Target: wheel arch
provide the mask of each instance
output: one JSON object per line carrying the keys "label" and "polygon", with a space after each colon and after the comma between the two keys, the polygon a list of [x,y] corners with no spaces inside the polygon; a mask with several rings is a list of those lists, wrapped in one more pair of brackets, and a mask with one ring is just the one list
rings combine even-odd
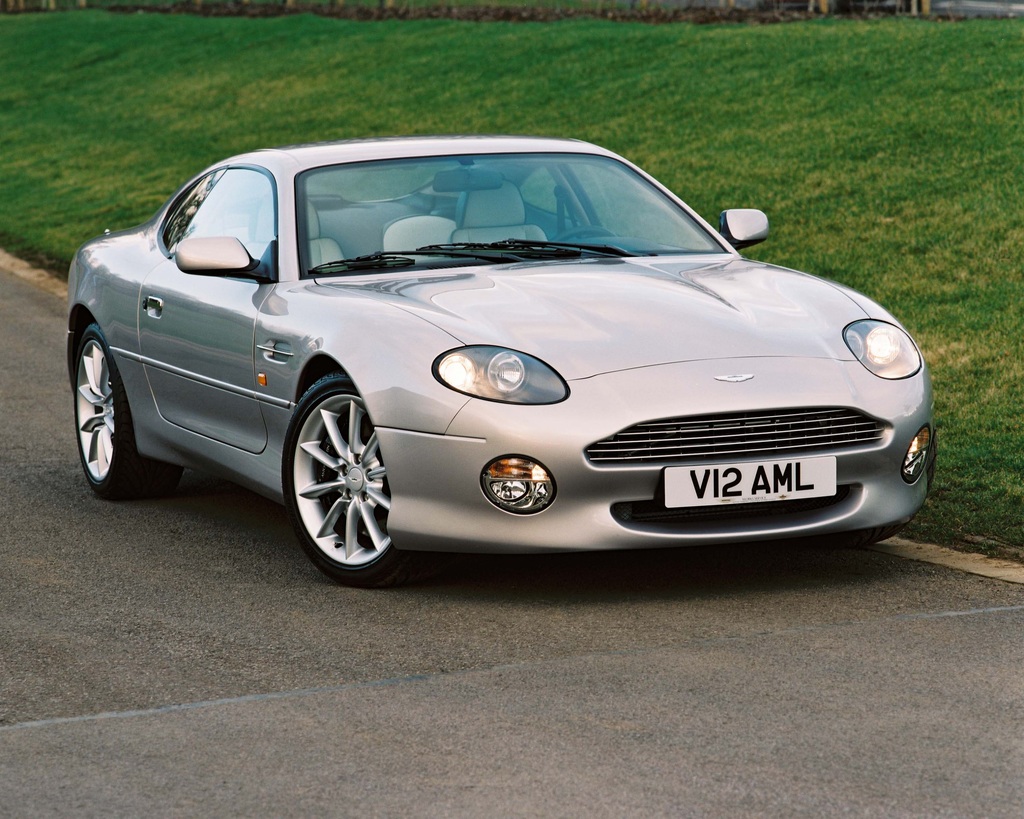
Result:
{"label": "wheel arch", "polygon": [[351,375],[332,357],[325,354],[318,354],[309,360],[305,365],[297,382],[294,400],[297,404],[312,385],[327,375],[336,374],[343,375],[351,381]]}
{"label": "wheel arch", "polygon": [[68,321],[67,358],[69,379],[74,385],[76,373],[76,354],[85,330],[92,324],[98,323],[89,309],[83,305],[77,304],[71,308]]}

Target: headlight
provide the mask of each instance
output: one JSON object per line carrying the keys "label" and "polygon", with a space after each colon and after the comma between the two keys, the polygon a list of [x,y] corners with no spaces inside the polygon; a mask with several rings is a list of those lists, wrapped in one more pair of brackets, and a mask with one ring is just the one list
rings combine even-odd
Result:
{"label": "headlight", "polygon": [[503,348],[490,346],[470,346],[450,351],[438,357],[433,364],[433,374],[441,383],[458,392],[489,400],[518,404],[550,404],[560,402],[568,396],[568,387],[559,375],[547,365],[532,356]]}
{"label": "headlight", "polygon": [[849,325],[844,332],[845,341],[852,352],[864,366],[877,376],[888,379],[902,379],[913,375],[921,369],[922,361],[914,342],[903,330],[891,324],[875,320],[862,320]]}

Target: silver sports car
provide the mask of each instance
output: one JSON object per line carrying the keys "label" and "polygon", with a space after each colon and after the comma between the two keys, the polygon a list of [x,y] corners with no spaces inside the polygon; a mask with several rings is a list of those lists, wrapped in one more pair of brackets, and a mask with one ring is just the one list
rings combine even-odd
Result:
{"label": "silver sports car", "polygon": [[186,467],[214,472],[284,505],[307,556],[335,582],[360,586],[390,586],[429,571],[432,553],[629,549],[813,537],[848,544],[887,538],[910,520],[924,503],[936,460],[931,386],[921,353],[897,320],[870,299],[834,282],[742,258],[737,251],[767,238],[768,220],[760,210],[726,210],[716,231],[666,188],[622,157],[584,142],[539,138],[441,137],[349,141],[257,151],[221,161],[186,183],[147,223],[85,243],[70,267],[68,351],[78,441],[86,479],[102,498],[130,498],[170,492]]}

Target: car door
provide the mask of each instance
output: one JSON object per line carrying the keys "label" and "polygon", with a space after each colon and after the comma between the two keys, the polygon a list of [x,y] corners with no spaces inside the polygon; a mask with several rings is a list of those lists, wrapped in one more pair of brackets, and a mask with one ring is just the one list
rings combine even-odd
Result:
{"label": "car door", "polygon": [[234,236],[256,260],[272,253],[276,241],[275,190],[270,176],[252,168],[227,168],[209,174],[192,187],[170,211],[161,235],[168,257],[146,277],[140,292],[139,321],[140,349],[157,408],[164,420],[197,434],[254,453],[264,449],[268,436],[255,392],[254,335],[258,310],[275,285],[231,274],[184,273],[177,266],[172,253],[180,240],[193,237]]}

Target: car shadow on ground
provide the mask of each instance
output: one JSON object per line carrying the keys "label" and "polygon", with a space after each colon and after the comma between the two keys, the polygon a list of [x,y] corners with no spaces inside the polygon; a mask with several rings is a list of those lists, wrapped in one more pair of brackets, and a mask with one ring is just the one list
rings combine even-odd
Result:
{"label": "car shadow on ground", "polygon": [[833,585],[846,587],[883,578],[892,572],[892,561],[861,550],[816,547],[797,542],[776,542],[756,544],[732,544],[710,547],[688,547],[633,551],[568,553],[544,555],[464,555],[441,574],[422,585],[455,597],[487,596],[495,597],[574,600],[579,602],[614,599],[677,599],[752,593],[772,590],[823,589]]}
{"label": "car shadow on ground", "polygon": [[[511,555],[441,555],[439,561],[445,567],[431,577],[397,589],[368,593],[429,597],[442,596],[453,600],[536,601],[586,602],[636,599],[682,599],[788,589],[821,589],[833,585],[842,587],[879,580],[895,572],[895,559],[857,549],[829,548],[828,543],[797,541],[625,551]],[[319,587],[334,585],[315,571],[300,551],[283,507],[225,481],[187,471],[175,496],[151,502],[165,513],[220,532],[210,542],[231,550],[243,541],[254,572],[265,578],[275,577],[290,584],[303,578]]]}

